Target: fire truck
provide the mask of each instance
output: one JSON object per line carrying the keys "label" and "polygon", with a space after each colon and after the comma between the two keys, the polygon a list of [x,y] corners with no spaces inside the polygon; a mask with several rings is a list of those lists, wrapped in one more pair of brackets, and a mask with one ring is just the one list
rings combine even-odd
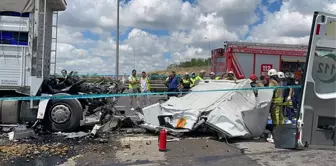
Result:
{"label": "fire truck", "polygon": [[241,42],[232,42],[228,41],[224,43],[224,48],[220,48],[212,50],[211,60],[212,62],[212,71],[216,73],[216,75],[221,75],[226,72],[233,71],[237,78],[240,79],[247,77],[252,74],[259,76],[263,75],[263,76],[267,77],[267,71],[273,68],[278,71],[287,72],[293,73],[300,69],[304,68],[304,64],[305,64],[308,46],[304,45],[280,44],[259,43]]}

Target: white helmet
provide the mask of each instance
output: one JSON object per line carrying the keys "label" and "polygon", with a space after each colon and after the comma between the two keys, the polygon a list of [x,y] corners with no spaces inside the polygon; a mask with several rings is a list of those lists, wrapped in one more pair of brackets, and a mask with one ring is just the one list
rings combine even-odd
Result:
{"label": "white helmet", "polygon": [[286,72],[285,75],[286,78],[294,78],[294,74],[291,72]]}
{"label": "white helmet", "polygon": [[271,69],[268,71],[268,75],[271,76],[276,76],[277,75],[277,71],[275,69]]}
{"label": "white helmet", "polygon": [[234,72],[233,71],[229,71],[228,74],[234,74]]}
{"label": "white helmet", "polygon": [[215,73],[213,72],[211,72],[210,75],[215,75]]}
{"label": "white helmet", "polygon": [[281,79],[286,78],[284,73],[282,72],[278,72],[278,77]]}

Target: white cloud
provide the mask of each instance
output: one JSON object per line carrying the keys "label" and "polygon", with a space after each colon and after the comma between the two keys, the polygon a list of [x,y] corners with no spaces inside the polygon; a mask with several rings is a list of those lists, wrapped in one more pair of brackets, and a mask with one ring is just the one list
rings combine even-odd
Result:
{"label": "white cloud", "polygon": [[293,44],[297,43],[304,44],[308,44],[309,35],[311,24],[312,24],[313,14],[314,11],[323,11],[327,12],[336,13],[336,1],[324,0],[312,0],[308,1],[302,0],[284,0],[279,12],[271,13],[264,10],[265,18],[263,23],[254,27],[248,40],[263,42],[272,42]]}
{"label": "white cloud", "polygon": [[[268,42],[295,43],[307,43],[312,17],[313,9],[320,9],[324,11],[336,11],[336,3],[326,0],[313,0],[309,3],[304,0],[284,0],[280,12],[270,13],[261,4],[261,0],[198,0],[193,3],[180,0],[133,0],[129,2],[121,1],[120,14],[121,35],[125,38],[120,44],[120,73],[129,73],[134,67],[138,70],[148,71],[165,68],[171,63],[176,63],[197,57],[209,57],[210,52],[209,47],[213,48],[222,47],[224,41],[242,40],[249,33],[248,41]],[[82,73],[115,74],[115,68],[116,42],[115,38],[116,26],[116,0],[73,0],[68,2],[68,9],[60,14],[60,21],[57,66],[58,73],[61,69],[77,70]],[[259,7],[263,9],[265,16],[264,23],[258,25],[249,32],[249,26],[259,20],[254,10]],[[159,36],[151,33],[151,30],[167,30],[168,35]],[[99,40],[85,38],[84,32],[91,32]],[[167,52],[171,53],[172,61],[167,60],[164,56]]]}

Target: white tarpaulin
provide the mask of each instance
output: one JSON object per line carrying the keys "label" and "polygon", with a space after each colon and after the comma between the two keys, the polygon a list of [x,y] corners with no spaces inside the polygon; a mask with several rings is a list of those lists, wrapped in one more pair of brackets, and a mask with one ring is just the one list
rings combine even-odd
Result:
{"label": "white tarpaulin", "polygon": [[[165,119],[174,129],[181,128],[190,130],[194,129],[196,123],[202,118],[206,118],[206,124],[207,124],[229,137],[256,137],[261,135],[265,128],[267,121],[273,90],[259,90],[258,98],[255,96],[252,90],[245,90],[200,92],[191,93],[179,98],[174,97],[162,104],[155,104],[143,109],[143,117],[146,124],[153,126],[159,126],[158,116],[163,115],[167,115],[171,116]],[[210,81],[200,82],[196,87],[192,88],[192,91],[199,91],[225,89],[229,89],[250,88],[250,80],[240,80],[236,83],[233,81],[220,80],[216,81],[208,80]]]}
{"label": "white tarpaulin", "polygon": [[28,12],[32,12],[34,10],[34,6],[35,0],[0,0],[0,11],[12,11],[22,13]]}

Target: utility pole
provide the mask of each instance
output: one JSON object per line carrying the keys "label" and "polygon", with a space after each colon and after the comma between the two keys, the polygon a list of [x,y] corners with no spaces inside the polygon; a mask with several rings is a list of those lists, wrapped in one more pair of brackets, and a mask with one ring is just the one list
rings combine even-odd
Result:
{"label": "utility pole", "polygon": [[116,74],[118,80],[119,72],[119,14],[120,0],[117,0],[117,25],[116,40]]}

